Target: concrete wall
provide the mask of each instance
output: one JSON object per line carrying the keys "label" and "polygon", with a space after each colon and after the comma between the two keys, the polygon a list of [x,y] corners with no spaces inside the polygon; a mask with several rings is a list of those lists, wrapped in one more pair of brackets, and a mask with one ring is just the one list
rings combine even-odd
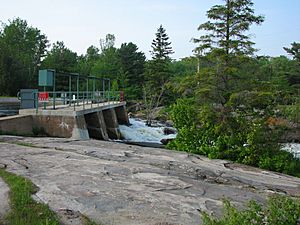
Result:
{"label": "concrete wall", "polygon": [[33,116],[33,126],[37,129],[43,130],[48,136],[59,137],[71,138],[78,139],[88,139],[89,137],[85,121],[83,116],[75,116],[77,117],[69,116],[46,116],[36,115],[38,116]]}
{"label": "concrete wall", "polygon": [[33,133],[33,129],[32,125],[33,121],[32,116],[25,116],[15,115],[17,116],[12,116],[4,117],[0,118],[0,131],[4,133],[8,133],[22,135],[32,135]]}

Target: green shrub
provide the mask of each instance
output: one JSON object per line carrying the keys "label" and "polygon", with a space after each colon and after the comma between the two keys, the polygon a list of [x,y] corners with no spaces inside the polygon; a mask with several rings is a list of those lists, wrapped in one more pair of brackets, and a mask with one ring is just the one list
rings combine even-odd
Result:
{"label": "green shrub", "polygon": [[262,116],[258,116],[250,111],[241,111],[237,110],[233,111],[231,107],[219,107],[207,105],[201,107],[197,112],[191,100],[186,100],[182,99],[177,101],[172,107],[171,115],[178,132],[176,139],[168,144],[167,148],[204,155],[213,158],[226,159],[253,166],[284,173],[296,176],[300,176],[300,160],[295,158],[290,152],[282,151],[278,141],[282,131],[279,127],[275,129],[269,127],[267,121],[268,115]]}
{"label": "green shrub", "polygon": [[251,225],[257,224],[280,225],[295,225],[299,224],[300,216],[300,203],[299,199],[293,199],[289,197],[281,196],[276,196],[270,197],[265,207],[259,204],[254,201],[250,201],[247,208],[240,211],[232,205],[228,200],[224,200],[224,212],[223,217],[219,219],[210,216],[204,212],[202,213],[203,225]]}

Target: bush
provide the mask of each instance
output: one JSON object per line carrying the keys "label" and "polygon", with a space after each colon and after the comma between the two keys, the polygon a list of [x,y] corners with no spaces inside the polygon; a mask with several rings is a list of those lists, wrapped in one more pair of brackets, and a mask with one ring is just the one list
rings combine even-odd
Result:
{"label": "bush", "polygon": [[[249,111],[242,112],[237,110],[233,111],[231,107],[202,106],[197,112],[191,100],[186,101],[182,99],[173,105],[171,115],[178,132],[176,139],[168,144],[168,148],[175,149],[208,156],[210,158],[214,158],[225,159],[245,164],[292,175],[299,176],[300,166],[300,160],[294,158],[293,154],[280,150],[279,139],[281,135],[281,129],[270,128],[267,122],[268,114],[263,117],[256,117]],[[248,116],[250,113],[251,117]]]}
{"label": "bush", "polygon": [[300,203],[299,199],[293,199],[289,197],[281,196],[272,196],[268,201],[266,207],[264,207],[254,201],[250,201],[247,208],[239,212],[228,200],[224,200],[224,213],[222,218],[218,219],[210,216],[204,212],[202,213],[203,225],[248,225],[257,224],[280,225],[295,225],[299,224],[300,220]]}

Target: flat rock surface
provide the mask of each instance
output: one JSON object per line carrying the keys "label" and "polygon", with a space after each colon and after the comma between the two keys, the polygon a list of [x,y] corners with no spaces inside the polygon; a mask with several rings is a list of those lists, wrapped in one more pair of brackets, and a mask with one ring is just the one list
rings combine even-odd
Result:
{"label": "flat rock surface", "polygon": [[6,183],[0,178],[0,223],[1,221],[1,217],[2,219],[9,210],[9,189]]}
{"label": "flat rock surface", "polygon": [[295,196],[300,196],[300,179],[293,177],[232,163],[222,160],[210,160],[204,157],[186,153],[153,148],[134,146],[117,143],[92,140],[81,141],[53,138],[35,138],[0,136],[0,163],[7,165],[7,169],[13,173],[27,177],[41,189],[34,196],[37,200],[47,203],[55,211],[64,218],[67,224],[78,224],[79,213],[83,214],[95,221],[104,225],[116,224],[129,225],[183,224],[187,225],[201,224],[200,210],[219,215],[222,211],[222,200],[225,196],[235,204],[242,207],[250,200],[256,200],[263,203],[270,194],[277,193]]}

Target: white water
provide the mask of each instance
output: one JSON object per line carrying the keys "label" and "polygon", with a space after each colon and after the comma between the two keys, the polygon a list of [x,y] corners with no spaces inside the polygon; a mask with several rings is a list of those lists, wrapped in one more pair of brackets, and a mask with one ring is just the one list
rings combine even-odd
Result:
{"label": "white water", "polygon": [[292,153],[296,156],[294,157],[300,158],[300,144],[298,143],[286,143],[285,145],[284,143],[282,149]]}
{"label": "white water", "polygon": [[132,126],[120,125],[119,128],[122,135],[125,139],[126,140],[134,142],[140,142],[161,143],[160,141],[163,139],[174,139],[176,136],[176,134],[165,135],[163,130],[166,127],[161,124],[158,124],[158,127],[149,127],[145,125],[145,121],[137,119],[130,118],[129,120],[131,125]]}
{"label": "white water", "polygon": [[[125,140],[135,142],[140,142],[157,143],[161,144],[161,140],[164,139],[174,139],[176,136],[176,134],[165,135],[163,129],[164,131],[165,126],[159,123],[157,127],[149,127],[145,125],[145,121],[137,119],[131,118],[129,119],[131,126],[121,125],[119,127],[121,133]],[[300,158],[300,144],[298,143],[284,143],[282,149],[290,152],[294,154],[295,154],[296,157]]]}

